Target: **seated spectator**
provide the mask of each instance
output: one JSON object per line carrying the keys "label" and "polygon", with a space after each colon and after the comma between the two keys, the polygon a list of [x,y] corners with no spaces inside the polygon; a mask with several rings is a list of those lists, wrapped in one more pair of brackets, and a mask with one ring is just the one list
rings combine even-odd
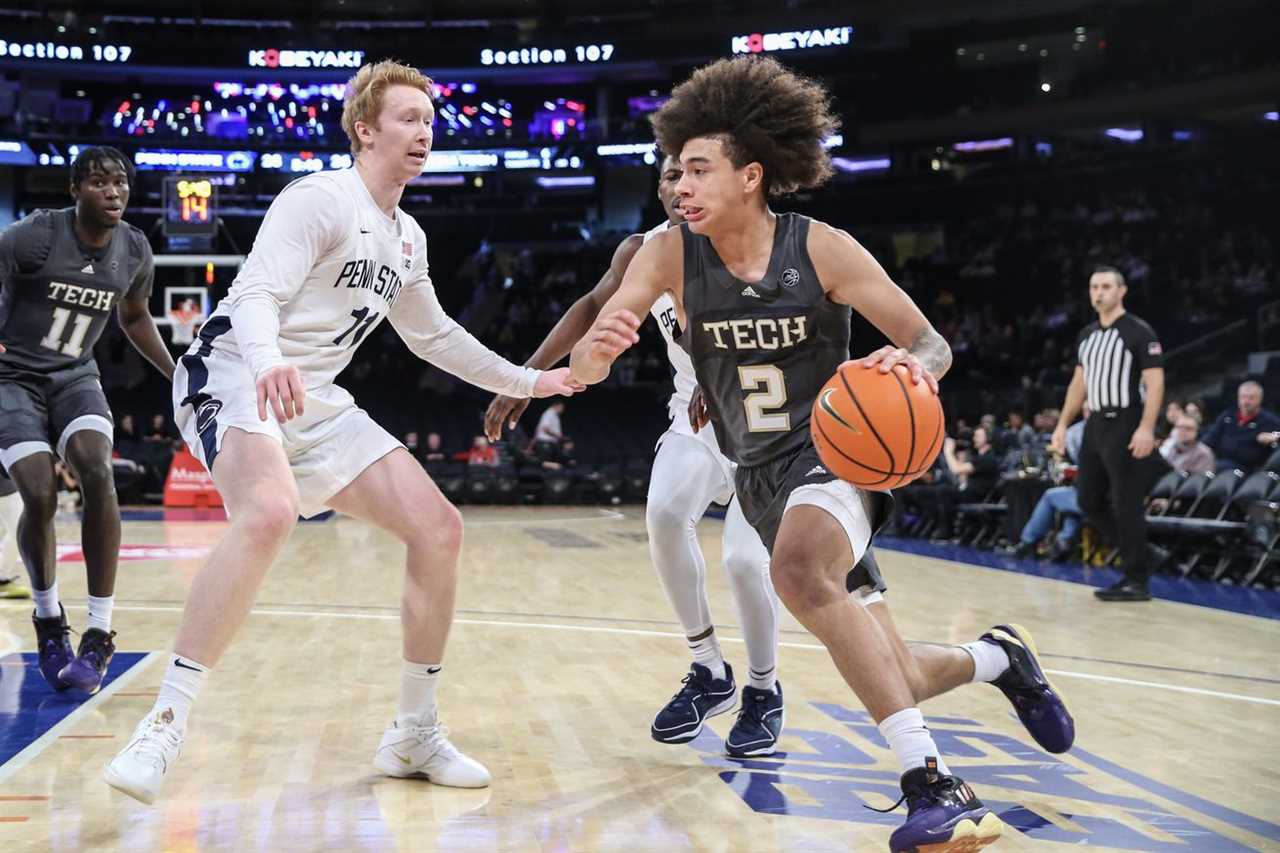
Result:
{"label": "seated spectator", "polygon": [[168,423],[166,417],[162,414],[156,414],[152,416],[150,427],[142,440],[150,442],[160,442],[173,444],[181,440],[175,428]]}
{"label": "seated spectator", "polygon": [[404,436],[402,442],[406,448],[414,458],[418,460],[420,464],[424,464],[424,449],[420,444],[420,434],[416,431],[409,431]]}
{"label": "seated spectator", "polygon": [[113,439],[113,449],[122,457],[136,460],[140,445],[140,440],[135,427],[133,416],[129,414],[123,414],[119,418]]}
{"label": "seated spectator", "polygon": [[428,464],[435,463],[442,463],[446,461],[446,456],[442,449],[442,439],[439,433],[432,432],[428,434],[425,450],[422,458],[424,462]]}
{"label": "seated spectator", "polygon": [[1171,436],[1172,444],[1168,442],[1160,448],[1161,454],[1173,469],[1184,475],[1215,471],[1215,460],[1213,451],[1198,438],[1199,426],[1195,419],[1183,413],[1175,422],[1174,431]]}
{"label": "seated spectator", "polygon": [[1247,380],[1238,387],[1238,408],[1222,413],[1202,435],[1201,441],[1215,453],[1218,470],[1240,469],[1248,473],[1259,469],[1280,442],[1280,416],[1262,408],[1263,389],[1259,382]]}
{"label": "seated spectator", "polygon": [[499,458],[496,449],[492,447],[485,436],[475,436],[472,446],[467,455],[467,464],[473,466],[496,467],[499,463]]}
{"label": "seated spectator", "polygon": [[561,421],[561,416],[565,409],[565,403],[561,400],[556,400],[548,406],[538,421],[534,437],[534,442],[548,442],[557,445],[563,438],[563,433]]}
{"label": "seated spectator", "polygon": [[[1049,555],[1049,559],[1056,562],[1064,561],[1070,556],[1075,547],[1081,524],[1082,513],[1079,506],[1075,485],[1060,485],[1048,489],[1040,497],[1011,552],[1015,556],[1023,558],[1035,555],[1038,544],[1051,530],[1057,518],[1061,517],[1061,525],[1052,550]],[[1072,463],[1077,460],[1083,441],[1084,428],[1089,415],[1087,404],[1084,408],[1084,417],[1070,426],[1067,431],[1066,448]]]}
{"label": "seated spectator", "polygon": [[999,461],[986,427],[980,426],[973,431],[972,448],[961,456],[957,451],[955,438],[947,437],[944,442],[943,454],[947,468],[959,483],[931,485],[921,496],[927,512],[931,507],[933,519],[936,523],[935,539],[949,539],[953,537],[956,506],[961,500],[980,501],[996,486],[999,478]]}

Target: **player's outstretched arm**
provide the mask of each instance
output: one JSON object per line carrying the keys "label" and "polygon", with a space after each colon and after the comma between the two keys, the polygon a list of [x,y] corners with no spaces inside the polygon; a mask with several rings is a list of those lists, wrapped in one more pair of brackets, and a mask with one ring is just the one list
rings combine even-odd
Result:
{"label": "player's outstretched arm", "polygon": [[172,380],[175,368],[175,364],[158,330],[145,298],[133,299],[126,298],[120,301],[117,308],[118,321],[122,330],[130,342],[139,353],[168,379]]}
{"label": "player's outstretched arm", "polygon": [[[587,334],[601,309],[617,290],[629,263],[643,243],[643,236],[636,233],[621,242],[615,251],[610,266],[592,290],[579,297],[556,324],[526,362],[526,366],[544,370],[552,368],[570,353],[575,343]],[[496,440],[500,437],[503,423],[512,429],[529,404],[529,398],[519,398],[498,394],[491,402],[484,416],[484,431],[489,440]]]}
{"label": "player's outstretched arm", "polygon": [[664,291],[671,290],[676,294],[677,305],[681,304],[683,277],[682,235],[679,229],[672,229],[662,233],[642,246],[628,266],[617,291],[605,304],[589,330],[574,346],[571,354],[570,367],[574,380],[583,384],[595,384],[607,377],[614,361],[627,349],[639,340],[637,332],[642,318],[650,309]]}
{"label": "player's outstretched arm", "polygon": [[864,367],[877,367],[886,374],[895,364],[903,364],[910,369],[913,382],[925,381],[936,394],[938,382],[951,366],[952,356],[949,346],[907,294],[895,284],[871,254],[846,232],[816,221],[810,229],[809,244],[810,257],[829,297],[835,302],[848,305],[865,317],[894,344],[880,349],[861,360]]}
{"label": "player's outstretched arm", "polygon": [[516,365],[489,349],[443,311],[427,271],[424,267],[417,277],[401,291],[388,316],[391,325],[415,355],[480,388],[518,398],[570,395],[582,387],[568,379],[568,368],[549,371],[540,371]]}

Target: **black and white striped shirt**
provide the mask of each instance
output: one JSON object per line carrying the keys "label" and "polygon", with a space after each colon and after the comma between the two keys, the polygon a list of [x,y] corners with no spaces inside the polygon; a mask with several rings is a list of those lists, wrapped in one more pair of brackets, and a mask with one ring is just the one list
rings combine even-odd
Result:
{"label": "black and white striped shirt", "polygon": [[1143,404],[1146,392],[1141,383],[1141,374],[1144,369],[1163,366],[1163,351],[1154,331],[1146,322],[1126,312],[1110,326],[1105,327],[1096,321],[1083,329],[1077,339],[1076,348],[1078,363],[1084,371],[1087,402],[1093,410],[1125,409]]}

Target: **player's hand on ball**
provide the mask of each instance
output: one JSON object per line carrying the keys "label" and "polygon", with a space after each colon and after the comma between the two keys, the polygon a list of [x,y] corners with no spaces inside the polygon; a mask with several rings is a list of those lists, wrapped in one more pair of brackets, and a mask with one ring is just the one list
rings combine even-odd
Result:
{"label": "player's hand on ball", "polygon": [[484,431],[487,438],[491,441],[497,441],[501,436],[504,421],[509,429],[514,429],[515,425],[530,403],[530,398],[515,398],[499,394],[495,396],[484,415]]}
{"label": "player's hand on ball", "polygon": [[698,432],[709,423],[709,413],[704,395],[700,385],[696,385],[692,394],[688,408],[689,423],[694,432]]}
{"label": "player's hand on ball", "polygon": [[533,390],[533,396],[539,398],[554,396],[569,396],[584,390],[586,386],[572,379],[569,368],[565,367],[541,372]]}
{"label": "player's hand on ball", "polygon": [[632,312],[626,309],[619,309],[606,316],[598,317],[588,334],[591,351],[595,357],[604,358],[611,362],[627,349],[639,341],[638,330],[641,320]]}
{"label": "player's hand on ball", "polygon": [[913,385],[923,380],[934,393],[938,393],[938,382],[914,354],[903,348],[885,345],[857,362],[864,368],[878,368],[881,373],[889,373],[895,365],[901,364],[908,368]]}
{"label": "player's hand on ball", "polygon": [[298,369],[291,365],[278,365],[265,371],[256,382],[258,415],[261,421],[267,421],[268,403],[278,422],[283,423],[303,414],[304,408],[305,390]]}

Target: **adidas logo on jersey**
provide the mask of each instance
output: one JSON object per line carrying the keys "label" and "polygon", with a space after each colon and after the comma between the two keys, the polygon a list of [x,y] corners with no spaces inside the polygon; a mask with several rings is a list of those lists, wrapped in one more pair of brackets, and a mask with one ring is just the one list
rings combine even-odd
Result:
{"label": "adidas logo on jersey", "polygon": [[806,473],[805,477],[810,477],[818,475],[824,475],[828,473],[826,469],[820,465],[815,466]]}
{"label": "adidas logo on jersey", "polygon": [[81,273],[88,274],[94,274],[95,272],[92,263],[88,263],[81,271]]}
{"label": "adidas logo on jersey", "polygon": [[741,293],[742,296],[749,296],[757,299],[761,298],[760,294],[749,285],[743,289]]}

